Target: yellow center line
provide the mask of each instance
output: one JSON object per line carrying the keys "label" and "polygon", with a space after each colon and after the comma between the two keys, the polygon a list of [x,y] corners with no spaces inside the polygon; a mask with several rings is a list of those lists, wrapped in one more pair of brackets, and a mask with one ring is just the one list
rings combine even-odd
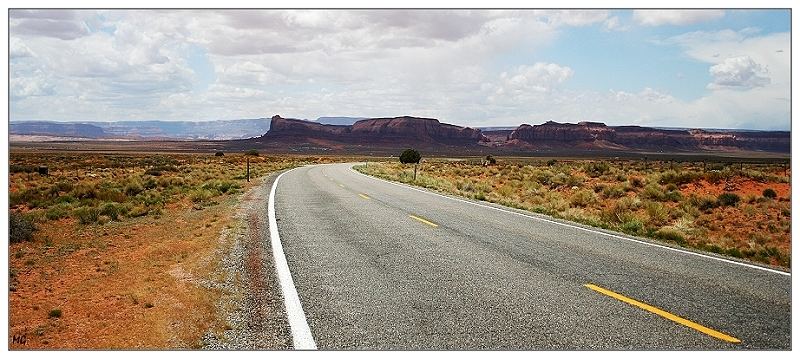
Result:
{"label": "yellow center line", "polygon": [[680,317],[660,309],[647,304],[624,296],[614,292],[592,284],[585,284],[585,287],[600,293],[640,308],[665,318],[721,340],[732,343],[741,343],[741,340],[691,321]]}
{"label": "yellow center line", "polygon": [[366,199],[367,199],[367,200],[371,198],[365,194],[360,193],[358,194],[361,198]]}
{"label": "yellow center line", "polygon": [[420,217],[413,215],[409,215],[409,217],[431,226],[434,227],[438,227],[438,224],[432,222]]}

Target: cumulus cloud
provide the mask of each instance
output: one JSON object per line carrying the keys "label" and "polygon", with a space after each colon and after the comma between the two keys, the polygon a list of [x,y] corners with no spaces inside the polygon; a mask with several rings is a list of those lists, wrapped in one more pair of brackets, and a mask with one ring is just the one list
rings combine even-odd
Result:
{"label": "cumulus cloud", "polygon": [[510,73],[504,72],[500,74],[501,83],[496,92],[499,95],[509,94],[514,95],[520,94],[526,92],[546,92],[559,85],[574,75],[572,68],[552,63],[543,63],[539,62],[529,66],[527,65],[519,66],[514,72]]}
{"label": "cumulus cloud", "polygon": [[[569,26],[596,26],[586,31],[626,30],[621,18],[603,10],[367,10],[337,11],[333,10],[105,11],[14,11],[10,13],[9,27],[11,119],[99,120],[142,119],[204,120],[266,116],[276,113],[303,118],[344,113],[360,116],[413,115],[433,117],[463,125],[514,125],[522,122],[599,120],[615,124],[707,123],[711,126],[746,123],[747,116],[779,118],[788,117],[788,104],[776,99],[788,97],[789,46],[788,34],[761,34],[755,29],[690,33],[662,40],[662,46],[677,46],[691,58],[716,68],[720,87],[697,101],[684,101],[658,88],[657,82],[639,90],[617,91],[570,90],[570,84],[582,81],[577,65],[538,58],[541,49],[555,44]],[[730,58],[749,57],[755,64],[748,86],[734,87],[730,79],[746,79],[746,69],[721,64]],[[763,84],[761,69],[769,69],[770,83]]]}
{"label": "cumulus cloud", "polygon": [[646,26],[677,25],[686,25],[714,20],[721,18],[725,15],[725,10],[634,10],[633,14],[633,18],[638,24]]}
{"label": "cumulus cloud", "polygon": [[768,75],[768,71],[766,67],[757,63],[747,56],[728,58],[720,63],[710,67],[709,71],[714,80],[707,86],[711,89],[729,88],[746,89],[768,85],[771,81]]}

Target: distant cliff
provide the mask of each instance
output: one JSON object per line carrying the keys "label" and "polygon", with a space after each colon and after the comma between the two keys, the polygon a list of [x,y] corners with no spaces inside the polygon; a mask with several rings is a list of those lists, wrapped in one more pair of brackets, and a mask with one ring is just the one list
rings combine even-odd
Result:
{"label": "distant cliff", "polygon": [[748,150],[778,152],[789,152],[791,139],[790,132],[774,131],[737,131],[719,132],[704,130],[683,130],[659,129],[636,126],[607,126],[599,122],[559,123],[550,121],[540,125],[522,125],[510,133],[508,142],[505,146],[515,146],[520,145],[528,147],[558,148],[609,149],[656,150],[711,150],[715,151]]}
{"label": "distant cliff", "polygon": [[357,121],[351,125],[326,125],[315,122],[293,119],[286,119],[277,115],[272,117],[270,131],[263,137],[277,139],[289,139],[324,140],[336,142],[355,143],[372,143],[405,145],[414,143],[476,145],[480,142],[488,139],[477,129],[441,123],[435,119],[404,116],[402,117],[365,119]]}

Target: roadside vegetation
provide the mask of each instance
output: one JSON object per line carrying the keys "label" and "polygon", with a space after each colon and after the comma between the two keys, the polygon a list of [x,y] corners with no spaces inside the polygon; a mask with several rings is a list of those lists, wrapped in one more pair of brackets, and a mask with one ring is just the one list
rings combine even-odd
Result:
{"label": "roadside vegetation", "polygon": [[[218,316],[217,300],[223,291],[208,284],[218,280],[221,256],[229,250],[225,235],[239,227],[235,209],[243,193],[262,182],[260,178],[274,171],[310,163],[334,162],[332,158],[250,155],[240,152],[172,155],[75,153],[64,154],[11,151],[9,167],[9,335],[26,336],[27,342],[9,344],[14,348],[199,348],[205,333],[223,331],[230,324]],[[249,158],[251,181],[246,181],[246,166]]]}
{"label": "roadside vegetation", "polygon": [[412,184],[442,192],[500,204],[573,221],[592,226],[660,240],[677,245],[789,268],[791,248],[790,238],[791,228],[790,171],[784,165],[762,164],[685,163],[625,160],[609,161],[565,160],[531,160],[505,161],[493,160],[432,160],[419,165],[416,181],[410,167],[394,162],[355,167],[361,172],[390,180]]}

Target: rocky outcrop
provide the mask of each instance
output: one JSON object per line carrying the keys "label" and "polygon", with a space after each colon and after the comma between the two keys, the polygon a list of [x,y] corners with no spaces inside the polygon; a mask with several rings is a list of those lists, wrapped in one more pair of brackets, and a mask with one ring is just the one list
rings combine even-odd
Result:
{"label": "rocky outcrop", "polygon": [[704,130],[659,129],[637,126],[609,126],[596,122],[581,122],[576,124],[549,122],[539,125],[521,125],[509,135],[509,143],[512,147],[522,142],[526,147],[604,149],[613,148],[639,150],[746,150],[780,152],[790,152],[790,132],[773,131],[769,132],[755,131],[739,131],[719,132]]}
{"label": "rocky outcrop", "polygon": [[411,117],[407,116],[390,118],[372,118],[358,121],[351,125],[325,125],[315,122],[293,119],[286,119],[277,115],[272,117],[270,131],[264,136],[273,138],[290,137],[301,137],[351,143],[370,142],[390,143],[395,142],[401,144],[421,142],[426,143],[463,144],[476,144],[481,141],[487,141],[486,137],[477,129],[440,123],[437,119]]}

